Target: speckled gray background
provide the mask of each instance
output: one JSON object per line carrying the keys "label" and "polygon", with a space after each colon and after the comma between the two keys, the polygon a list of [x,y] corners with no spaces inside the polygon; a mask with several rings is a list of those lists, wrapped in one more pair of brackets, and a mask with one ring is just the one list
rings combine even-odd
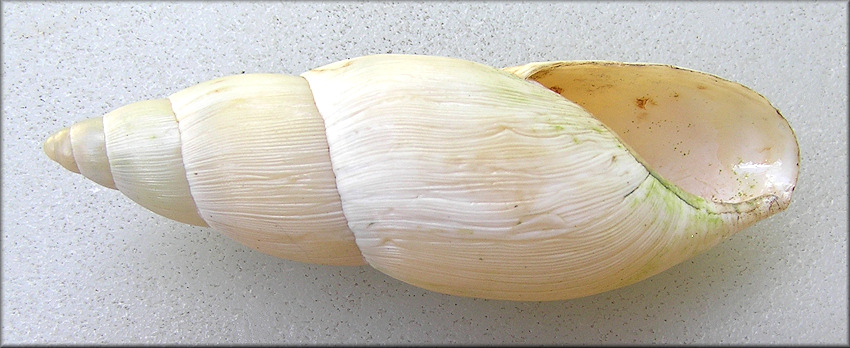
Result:
{"label": "speckled gray background", "polygon": [[[13,343],[549,343],[564,344],[663,343],[847,343],[847,5],[843,2],[679,3],[675,2],[387,3],[230,3],[226,2],[152,3],[46,3],[5,1],[3,6],[2,344]],[[240,72],[296,73],[349,57],[386,52],[451,56],[500,67],[542,60],[594,59],[667,63],[708,72],[742,83],[765,95],[782,111],[798,135],[802,160],[798,185],[790,208],[734,236],[709,251],[645,281],[614,291],[571,301],[519,303],[452,297],[409,286],[368,267],[316,266],[272,258],[239,245],[211,229],[191,227],[155,215],[121,195],[62,169],[42,154],[41,141],[60,128],[137,100],[162,97],[198,82]]]}

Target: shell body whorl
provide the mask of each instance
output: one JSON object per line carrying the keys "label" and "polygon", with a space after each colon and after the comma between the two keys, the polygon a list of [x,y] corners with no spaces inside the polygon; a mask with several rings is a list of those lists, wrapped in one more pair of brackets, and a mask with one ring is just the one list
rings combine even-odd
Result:
{"label": "shell body whorl", "polygon": [[267,74],[237,75],[209,81],[178,92],[165,99],[136,103],[56,133],[43,146],[50,158],[106,187],[112,186],[154,212],[179,221],[210,227],[265,253],[298,261],[340,265],[368,264],[404,282],[446,294],[508,300],[555,300],[586,296],[621,287],[649,277],[706,250],[729,235],[787,207],[796,181],[799,154],[793,132],[778,112],[760,95],[736,84],[705,74],[669,67],[598,62],[543,62],[500,70],[464,60],[423,56],[383,55],[356,58],[323,66],[298,76]]}

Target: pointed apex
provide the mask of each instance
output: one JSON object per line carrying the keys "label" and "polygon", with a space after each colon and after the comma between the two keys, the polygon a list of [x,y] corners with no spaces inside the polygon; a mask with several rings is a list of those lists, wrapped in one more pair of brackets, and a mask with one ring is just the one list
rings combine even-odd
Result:
{"label": "pointed apex", "polygon": [[43,147],[44,151],[50,159],[58,163],[68,170],[76,173],[80,173],[79,169],[74,158],[70,136],[70,128],[64,128],[51,136],[44,142]]}

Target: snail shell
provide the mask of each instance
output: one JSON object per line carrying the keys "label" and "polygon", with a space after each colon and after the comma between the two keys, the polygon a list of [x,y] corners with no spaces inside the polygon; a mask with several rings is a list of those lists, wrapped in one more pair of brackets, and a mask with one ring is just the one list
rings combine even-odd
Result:
{"label": "snail shell", "polygon": [[645,279],[710,248],[728,236],[787,207],[796,182],[800,154],[792,129],[767,99],[745,87],[707,74],[669,66],[607,62],[541,62],[500,70],[464,60],[429,56],[377,55],[341,61],[295,76],[271,74],[236,75],[205,82],[161,99],[132,104],[57,132],[43,144],[48,157],[104,186],[117,189],[155,213],[189,224],[211,227],[259,251],[292,260],[333,265],[369,265],[399,280],[441,293],[482,298],[537,301],[576,298],[615,289]]}

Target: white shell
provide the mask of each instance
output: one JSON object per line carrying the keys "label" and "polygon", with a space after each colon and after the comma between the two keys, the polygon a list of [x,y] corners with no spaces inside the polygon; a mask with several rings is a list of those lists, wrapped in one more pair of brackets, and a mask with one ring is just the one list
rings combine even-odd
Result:
{"label": "white shell", "polygon": [[740,85],[710,75],[668,66],[596,62],[544,62],[500,70],[464,60],[424,56],[383,55],[363,57],[335,63],[295,76],[263,74],[231,76],[199,84],[161,100],[133,104],[103,117],[104,138],[97,138],[97,121],[85,121],[88,137],[64,129],[47,140],[44,147],[49,157],[107,187],[110,183],[150,210],[183,222],[210,226],[262,252],[303,262],[356,265],[366,263],[398,279],[427,289],[455,295],[512,300],[554,300],[586,296],[627,285],[662,271],[705,250],[739,230],[787,207],[796,181],[799,157],[796,139],[786,121],[763,97]]}

